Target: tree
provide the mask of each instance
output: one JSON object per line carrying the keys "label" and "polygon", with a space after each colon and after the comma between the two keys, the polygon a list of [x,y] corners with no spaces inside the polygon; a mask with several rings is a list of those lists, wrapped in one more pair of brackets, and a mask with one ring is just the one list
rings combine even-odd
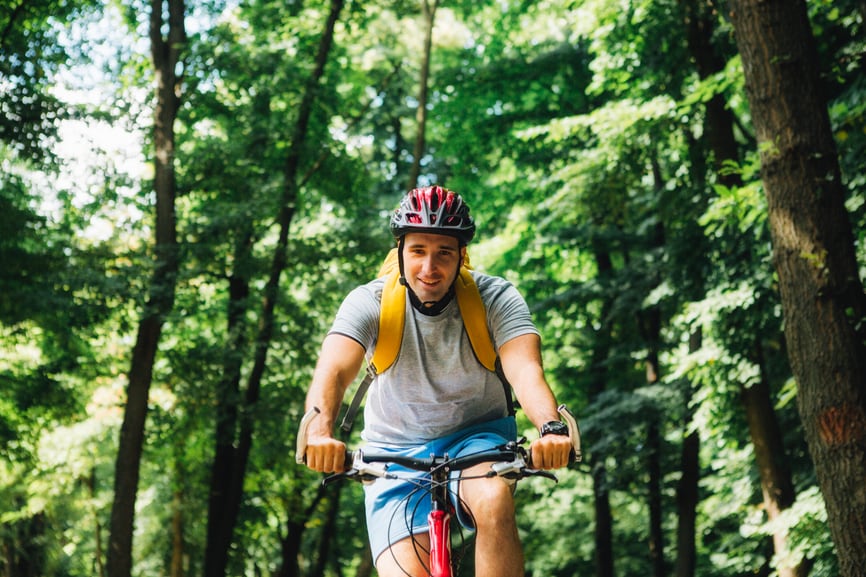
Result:
{"label": "tree", "polygon": [[[126,401],[115,468],[115,492],[112,507],[106,569],[110,577],[126,577],[131,576],[135,505],[138,486],[150,387],[153,379],[153,369],[165,317],[173,309],[178,263],[175,214],[176,179],[174,164],[175,133],[174,124],[180,103],[180,86],[179,65],[186,38],[184,22],[185,12],[184,0],[151,0],[149,28],[152,60],[156,78],[156,99],[154,127],[153,131],[156,205],[156,234],[154,250],[154,264],[148,300],[142,312],[130,367]],[[168,13],[167,34],[163,36],[164,8]]]}
{"label": "tree", "polygon": [[418,180],[425,151],[428,96],[430,76],[430,65],[436,12],[440,0],[423,0],[422,4],[424,20],[424,41],[422,50],[421,71],[419,82],[418,104],[416,114],[417,131],[408,181],[408,189],[415,188],[418,184]]}
{"label": "tree", "polygon": [[774,260],[785,317],[785,332],[790,363],[798,384],[798,408],[827,509],[830,530],[837,549],[841,574],[847,577],[866,573],[866,543],[861,526],[866,514],[866,494],[862,489],[866,471],[866,299],[857,264],[853,235],[845,203],[846,195],[818,70],[818,59],[805,1],[787,2],[777,1],[731,0],[732,20],[745,76],[747,94],[760,149],[763,185],[767,199]]}
{"label": "tree", "polygon": [[[313,72],[308,79],[301,101],[284,164],[283,179],[276,220],[279,227],[279,237],[272,257],[270,271],[263,293],[263,309],[260,315],[253,365],[244,396],[244,407],[237,422],[223,422],[224,415],[220,415],[220,427],[236,427],[239,440],[236,449],[230,441],[236,431],[221,431],[217,440],[217,453],[213,468],[208,516],[208,537],[204,573],[206,577],[219,577],[225,575],[232,538],[242,501],[244,480],[250,455],[255,427],[251,410],[259,401],[268,352],[274,336],[275,313],[281,277],[287,265],[291,227],[299,200],[300,184],[300,168],[311,116],[319,85],[323,77],[333,41],[335,28],[344,4],[343,0],[332,0],[316,55]],[[284,565],[281,575],[298,575],[295,558],[295,565]],[[245,299],[248,287],[244,284],[242,296],[231,301],[236,306]],[[289,536],[300,541],[299,531]],[[230,374],[226,378],[236,377]]]}

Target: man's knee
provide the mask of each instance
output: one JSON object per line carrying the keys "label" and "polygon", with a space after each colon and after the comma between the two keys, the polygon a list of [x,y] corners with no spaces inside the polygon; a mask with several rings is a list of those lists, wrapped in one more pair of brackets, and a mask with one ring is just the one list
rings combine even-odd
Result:
{"label": "man's knee", "polygon": [[[462,496],[475,521],[476,526],[485,524],[489,522],[501,523],[505,520],[513,519],[515,512],[513,496],[511,487],[498,478],[467,481],[465,490]],[[474,485],[469,488],[469,484]]]}

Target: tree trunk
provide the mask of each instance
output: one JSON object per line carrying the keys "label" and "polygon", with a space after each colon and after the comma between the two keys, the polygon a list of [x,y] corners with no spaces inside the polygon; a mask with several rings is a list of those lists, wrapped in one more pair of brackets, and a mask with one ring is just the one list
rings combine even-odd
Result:
{"label": "tree trunk", "polygon": [[[691,387],[687,382],[684,406],[685,416],[683,426],[685,433],[681,450],[680,463],[681,476],[677,486],[676,495],[678,524],[676,533],[677,551],[674,573],[675,577],[693,577],[695,573],[697,553],[696,540],[697,508],[699,501],[700,459],[700,436],[697,430],[692,430],[693,412],[691,408]],[[689,353],[696,353],[702,346],[702,333],[699,327],[689,336]]]}
{"label": "tree trunk", "polygon": [[231,481],[236,457],[235,441],[237,433],[238,413],[241,400],[240,388],[243,352],[246,344],[245,318],[249,294],[249,280],[240,272],[248,262],[251,240],[251,235],[247,231],[236,244],[234,251],[235,270],[229,279],[229,300],[227,310],[227,329],[229,341],[222,368],[223,372],[218,385],[216,397],[215,450],[212,464],[207,517],[207,537],[205,555],[205,569],[226,567],[231,543],[234,522],[230,514],[234,509],[227,503],[232,491]]}
{"label": "tree trunk", "polygon": [[798,408],[826,506],[830,530],[835,544],[842,577],[866,575],[866,413],[866,297],[860,280],[850,221],[844,205],[845,195],[826,105],[820,91],[817,54],[804,0],[731,0],[732,20],[745,74],[746,88],[761,153],[763,183],[767,199],[774,260],[785,317],[785,332],[791,366],[798,384]]}
{"label": "tree trunk", "polygon": [[2,555],[0,559],[0,567],[3,571],[3,577],[41,577],[46,574],[46,555],[44,544],[47,539],[45,513],[38,513],[20,521],[7,524],[3,526]]}
{"label": "tree trunk", "polygon": [[417,187],[421,166],[421,160],[424,154],[426,146],[426,130],[429,78],[433,31],[435,20],[435,14],[440,0],[433,0],[432,5],[429,0],[424,0],[423,5],[425,24],[426,25],[424,43],[422,52],[421,75],[419,86],[418,106],[416,112],[417,132],[413,150],[413,160],[410,170],[408,184],[410,189]]}
{"label": "tree trunk", "polygon": [[700,437],[698,432],[695,430],[688,433],[683,440],[680,461],[681,476],[677,486],[677,518],[678,522],[676,535],[677,545],[677,552],[674,573],[675,577],[693,577],[695,573],[697,553],[696,538],[697,507],[699,500],[700,467],[699,463]]}
{"label": "tree trunk", "polygon": [[[664,577],[666,573],[664,551],[663,510],[662,495],[662,467],[661,462],[663,440],[660,428],[660,417],[658,411],[652,411],[647,427],[647,451],[649,526],[649,554],[654,577]],[[662,321],[662,314],[659,305],[653,305],[640,314],[641,333],[647,349],[645,363],[646,385],[651,386],[659,384],[661,370],[659,361]],[[665,243],[665,232],[664,223],[659,221],[653,229],[650,241],[653,251],[663,250]],[[654,187],[661,197],[664,186],[661,168],[656,158],[652,158],[652,168]],[[655,290],[660,285],[660,274],[657,270],[650,270],[648,292]]]}
{"label": "tree trunk", "polygon": [[[286,533],[281,542],[281,563],[276,575],[280,577],[299,577],[301,573],[299,563],[302,538],[306,528],[306,521],[311,517],[326,493],[326,488],[320,485],[313,499],[303,511],[299,510],[300,508],[296,503],[290,502],[287,513]],[[295,494],[293,501],[299,502],[301,498]]]}
{"label": "tree trunk", "polygon": [[[132,356],[125,408],[115,468],[114,497],[110,521],[110,533],[106,567],[109,577],[130,577],[132,568],[132,547],[135,505],[143,446],[146,415],[153,368],[164,319],[173,307],[178,264],[175,215],[176,181],[174,167],[174,122],[179,108],[181,79],[176,73],[185,41],[184,16],[184,0],[155,0],[151,0],[150,38],[157,88],[154,134],[154,186],[156,197],[156,221],[155,262],[148,300],[142,315]],[[168,38],[162,36],[164,1],[168,4]]]}
{"label": "tree trunk", "polygon": [[[596,573],[597,577],[614,577],[613,523],[606,466],[603,456],[598,457],[590,453],[589,458],[593,481],[593,502],[595,521],[594,532]],[[599,321],[600,327],[595,336],[590,364],[591,379],[590,401],[596,399],[606,388],[606,364],[610,353],[612,296],[604,296]],[[610,278],[613,268],[609,252],[596,239],[594,249],[594,253],[599,279]]]}
{"label": "tree trunk", "polygon": [[305,528],[304,522],[288,521],[286,529],[286,535],[281,542],[281,556],[282,562],[276,577],[299,577],[301,573],[299,563],[302,536]]}
{"label": "tree trunk", "polygon": [[[687,45],[700,80],[704,80],[724,69],[725,63],[713,49],[712,42],[714,31],[715,13],[710,1],[696,2],[692,0],[679,0],[685,24]],[[704,126],[709,149],[714,153],[714,165],[719,183],[729,187],[741,184],[738,173],[734,171],[721,171],[725,161],[738,161],[738,149],[733,129],[734,118],[723,94],[715,94],[706,104],[705,110],[706,116]]]}
{"label": "tree trunk", "polygon": [[340,535],[336,529],[337,517],[340,505],[340,494],[343,485],[337,485],[332,489],[327,505],[327,510],[318,545],[317,553],[313,568],[309,573],[309,577],[325,577],[327,567],[331,561],[330,556],[331,549],[341,549]]}
{"label": "tree trunk", "polygon": [[[662,497],[662,469],[661,462],[662,442],[658,412],[652,411],[647,426],[647,453],[649,532],[648,546],[653,577],[662,577],[666,576],[664,553],[663,512]],[[647,386],[658,384],[660,374],[659,359],[659,341],[661,326],[661,315],[657,306],[643,313],[644,338],[648,348],[647,358],[645,362]]]}
{"label": "tree trunk", "polygon": [[660,429],[657,414],[653,412],[652,419],[648,424],[647,436],[648,454],[647,460],[648,476],[649,537],[648,542],[650,560],[653,577],[662,577],[666,576],[664,552],[663,512],[662,493],[662,478],[661,455],[662,445]]}
{"label": "tree trunk", "polygon": [[[741,397],[746,414],[761,480],[764,497],[765,508],[770,519],[777,517],[782,511],[792,505],[796,496],[786,462],[781,432],[778,427],[770,387],[763,376],[764,360],[760,349],[756,361],[762,370],[761,382],[742,391]],[[695,59],[699,77],[704,79],[722,70],[724,64],[715,54],[710,43],[712,37],[714,18],[707,4],[683,2],[686,9],[686,18],[690,51]],[[707,103],[706,120],[708,142],[718,171],[726,161],[739,161],[733,128],[733,116],[725,104],[722,95],[716,95]],[[736,172],[718,172],[718,179],[721,184],[730,187],[742,186],[742,181]],[[802,564],[798,567],[778,569],[780,577],[802,576],[808,573],[808,564]],[[778,533],[773,536],[774,551],[778,553],[788,549],[786,533]]]}
{"label": "tree trunk", "polygon": [[[764,508],[770,521],[777,519],[783,511],[792,505],[796,496],[790,472],[788,468],[785,448],[773,405],[769,384],[765,375],[765,365],[762,352],[759,348],[756,354],[761,376],[759,381],[741,390],[741,399],[746,415],[762,488]],[[782,566],[776,568],[779,577],[805,577],[808,573],[808,563],[792,567]],[[784,553],[787,549],[787,533],[777,532],[773,537],[773,546],[776,553]]]}
{"label": "tree trunk", "polygon": [[[298,182],[301,157],[312,109],[331,49],[336,24],[345,0],[332,0],[330,10],[319,45],[313,72],[308,80],[299,108],[283,173],[283,186],[278,217],[279,236],[272,260],[269,277],[264,288],[263,307],[260,319],[253,366],[248,381],[243,402],[245,409],[240,415],[237,447],[230,462],[227,493],[223,498],[224,508],[221,512],[222,520],[219,528],[215,529],[216,541],[213,545],[209,540],[205,561],[204,577],[225,577],[228,561],[228,551],[236,524],[243,496],[243,483],[251,450],[254,427],[253,410],[259,399],[262,379],[265,371],[268,351],[273,336],[274,318],[281,276],[288,262],[289,233],[298,199]],[[213,500],[220,498],[212,495]]]}

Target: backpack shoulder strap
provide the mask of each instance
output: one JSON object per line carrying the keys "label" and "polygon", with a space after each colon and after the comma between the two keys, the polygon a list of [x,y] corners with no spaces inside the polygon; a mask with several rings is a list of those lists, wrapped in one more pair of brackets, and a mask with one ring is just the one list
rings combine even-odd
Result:
{"label": "backpack shoulder strap", "polygon": [[502,384],[507,404],[508,414],[514,416],[517,403],[512,394],[511,387],[504,373],[499,357],[494,348],[487,325],[486,309],[481,298],[479,290],[468,268],[461,268],[456,284],[456,291],[457,299],[464,325],[475,355],[480,364],[497,375]]}
{"label": "backpack shoulder strap", "polygon": [[377,342],[371,362],[374,372],[378,374],[388,369],[394,362],[400,350],[405,322],[406,291],[399,281],[399,270],[393,270],[385,279],[382,295]]}
{"label": "backpack shoulder strap", "polygon": [[465,268],[461,268],[455,287],[458,304],[466,331],[477,359],[483,366],[492,372],[496,372],[496,363],[497,355],[492,343],[487,325],[486,311],[477,286],[469,270]]}

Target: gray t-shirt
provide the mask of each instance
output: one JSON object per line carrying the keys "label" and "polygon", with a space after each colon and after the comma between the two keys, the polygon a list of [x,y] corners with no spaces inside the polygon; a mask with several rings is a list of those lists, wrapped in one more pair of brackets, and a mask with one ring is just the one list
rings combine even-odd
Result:
{"label": "gray t-shirt", "polygon": [[[475,357],[455,298],[438,316],[427,316],[417,311],[406,298],[406,319],[400,352],[393,365],[374,379],[366,397],[363,438],[369,442],[397,445],[415,445],[450,434],[470,425],[507,416],[507,404],[503,386],[496,374],[484,368]],[[524,299],[508,280],[472,271],[487,313],[487,324],[495,347],[524,334],[538,334]],[[343,301],[330,331],[352,338],[364,347],[369,361],[377,341],[380,304],[384,281],[380,278],[354,289]]]}

